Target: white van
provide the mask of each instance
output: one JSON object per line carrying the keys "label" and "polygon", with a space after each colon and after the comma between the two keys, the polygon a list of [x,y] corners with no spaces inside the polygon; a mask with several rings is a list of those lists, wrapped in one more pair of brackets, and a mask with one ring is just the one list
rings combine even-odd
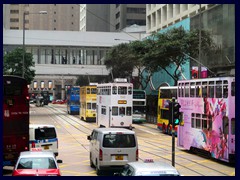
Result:
{"label": "white van", "polygon": [[35,124],[30,124],[29,127],[29,148],[31,151],[31,148],[41,148],[43,152],[44,151],[51,151],[56,155],[54,156],[58,156],[58,140],[55,126],[53,125]]}
{"label": "white van", "polygon": [[124,128],[97,128],[93,130],[92,134],[87,137],[90,142],[90,166],[96,168],[97,175],[100,175],[102,170],[107,170],[114,169],[119,170],[123,168],[128,162],[133,162],[138,161],[138,155],[139,157],[137,139],[134,131],[129,130]]}

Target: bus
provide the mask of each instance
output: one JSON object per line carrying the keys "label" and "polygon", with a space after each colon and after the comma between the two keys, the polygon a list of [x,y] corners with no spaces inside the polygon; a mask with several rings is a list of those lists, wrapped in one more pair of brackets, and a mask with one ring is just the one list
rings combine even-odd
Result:
{"label": "bus", "polygon": [[[157,128],[162,132],[166,134],[172,134],[172,125],[173,124],[169,123],[169,102],[172,101],[173,96],[177,102],[177,86],[162,86],[164,87],[159,87],[158,98],[158,104],[157,123]],[[175,135],[177,135],[177,130],[178,126],[175,126]]]}
{"label": "bus", "polygon": [[141,123],[146,122],[146,92],[143,90],[133,89],[133,113],[132,115],[133,119],[133,123]]}
{"label": "bus", "polygon": [[95,85],[91,85],[87,86],[84,86],[80,87],[80,119],[85,121],[88,122],[96,122],[96,106],[97,86]]}
{"label": "bus", "polygon": [[3,75],[3,166],[12,166],[15,164],[18,157],[21,151],[29,151],[29,97],[28,90],[27,81],[21,77],[8,75]]}
{"label": "bus", "polygon": [[235,77],[215,77],[213,78],[186,80],[178,81],[178,102],[181,106],[180,110],[182,113],[182,121],[179,126],[178,131],[178,136],[177,145],[182,148],[200,153],[204,153],[212,158],[231,163],[235,163]]}
{"label": "bus", "polygon": [[80,96],[79,98],[80,94],[80,87],[76,86],[72,86],[67,89],[67,113],[71,115],[79,115],[80,107]]}
{"label": "bus", "polygon": [[120,127],[132,129],[132,112],[133,102],[132,104],[133,98],[133,85],[132,83],[128,83],[126,79],[117,78],[111,83],[98,84],[97,87],[97,117],[96,121],[98,126],[101,127]]}

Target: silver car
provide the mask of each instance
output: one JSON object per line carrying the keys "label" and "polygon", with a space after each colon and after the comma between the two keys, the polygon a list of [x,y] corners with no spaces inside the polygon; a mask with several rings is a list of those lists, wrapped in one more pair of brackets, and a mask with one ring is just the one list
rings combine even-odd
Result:
{"label": "silver car", "polygon": [[143,162],[132,162],[125,165],[123,171],[120,173],[116,173],[113,175],[120,176],[180,176],[180,174],[176,169],[176,168],[169,164],[164,162],[155,162],[152,160],[147,160]]}

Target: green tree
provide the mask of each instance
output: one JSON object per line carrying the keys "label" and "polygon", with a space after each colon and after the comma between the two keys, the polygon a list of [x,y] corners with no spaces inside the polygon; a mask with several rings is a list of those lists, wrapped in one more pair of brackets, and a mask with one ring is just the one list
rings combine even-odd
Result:
{"label": "green tree", "polygon": [[131,52],[127,43],[123,43],[113,47],[107,52],[105,60],[105,64],[107,69],[110,70],[111,74],[113,77],[114,78],[127,78],[132,76],[133,69],[134,65],[134,63],[132,60]]}
{"label": "green tree", "polygon": [[[7,75],[11,75],[22,76],[23,68],[22,69],[23,65],[22,59],[23,57],[23,49],[19,48],[17,48],[12,51],[4,55],[3,74]],[[24,70],[25,68],[24,78],[27,80],[28,84],[31,84],[35,76],[35,70],[31,69],[35,64],[33,60],[33,55],[30,53],[25,52],[25,53]]]}
{"label": "green tree", "polygon": [[[147,69],[153,73],[161,70],[165,71],[174,81],[175,86],[179,78],[184,70],[181,67],[190,59],[186,54],[193,57],[197,57],[199,50],[199,40],[198,31],[186,31],[181,27],[179,28],[175,28],[168,31],[164,33],[158,33],[152,34],[151,38],[149,41],[149,46],[152,46],[151,50],[147,52],[144,56],[144,64]],[[213,41],[210,35],[207,31],[202,31],[201,48],[205,53],[209,53],[214,45]],[[181,70],[182,71],[178,70],[181,68]]]}

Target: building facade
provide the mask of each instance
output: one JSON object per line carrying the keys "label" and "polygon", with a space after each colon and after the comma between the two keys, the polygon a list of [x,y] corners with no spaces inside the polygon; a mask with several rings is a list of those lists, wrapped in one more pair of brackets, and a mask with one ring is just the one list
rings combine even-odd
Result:
{"label": "building facade", "polygon": [[110,32],[110,21],[109,23],[110,15],[110,5],[108,4],[80,4],[80,31],[93,31],[106,32]]}
{"label": "building facade", "polygon": [[[3,7],[6,15],[4,18],[5,24],[10,24],[4,28],[11,29],[23,29],[23,13],[26,12],[25,21],[25,29],[34,30],[51,30],[74,31],[79,31],[80,8],[79,4],[5,4]],[[40,11],[46,11],[48,14],[39,14]]]}
{"label": "building facade", "polygon": [[[147,4],[146,6],[147,12],[146,16],[147,28],[146,32],[149,33],[153,32],[157,32],[164,29],[187,18],[194,16],[200,12],[200,11],[204,11],[216,5],[216,4],[165,4]],[[200,8],[201,5],[201,10]]]}
{"label": "building facade", "polygon": [[146,4],[111,4],[110,7],[110,15],[111,13],[110,21],[111,25],[110,30],[111,32],[120,31],[125,28],[135,24],[141,26],[145,26],[146,24]]}

